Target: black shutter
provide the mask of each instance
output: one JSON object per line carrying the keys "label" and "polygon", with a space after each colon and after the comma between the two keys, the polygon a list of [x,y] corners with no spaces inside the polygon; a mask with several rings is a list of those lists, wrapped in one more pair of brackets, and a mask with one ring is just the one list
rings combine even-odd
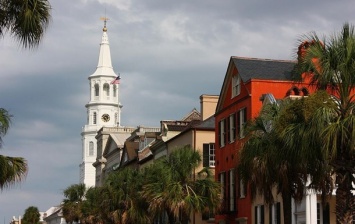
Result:
{"label": "black shutter", "polygon": [[218,124],[218,142],[220,148],[221,146],[221,121],[219,121]]}
{"label": "black shutter", "polygon": [[240,122],[241,124],[240,115],[240,110],[236,113],[237,127],[236,135],[239,139],[240,137]]}
{"label": "black shutter", "polygon": [[225,124],[226,128],[226,136],[227,140],[226,143],[230,143],[231,142],[230,133],[230,119],[229,115],[226,119],[226,126]]}
{"label": "black shutter", "polygon": [[237,116],[235,112],[232,116],[234,117],[233,128],[234,129],[233,132],[233,137],[235,141],[237,138],[237,133],[236,135],[237,132],[236,130],[237,126],[236,128],[237,122]]}
{"label": "black shutter", "polygon": [[255,206],[254,211],[255,209],[254,214],[254,215],[255,219],[254,217],[255,221],[255,224],[258,224],[258,206]]}
{"label": "black shutter", "polygon": [[230,183],[231,185],[230,176],[230,172],[226,172],[227,179],[226,180],[226,190],[227,196],[226,194],[227,207],[228,211],[231,211],[230,206]]}
{"label": "black shutter", "polygon": [[270,204],[269,207],[269,224],[273,224],[272,220],[273,220],[272,212],[273,206],[273,204]]}
{"label": "black shutter", "polygon": [[227,126],[226,122],[227,124],[227,119],[224,119],[224,145],[226,145],[228,143],[227,138]]}
{"label": "black shutter", "polygon": [[[323,213],[323,224],[330,224],[330,216],[329,203],[328,203],[324,206]],[[354,217],[353,218],[354,220]],[[353,222],[354,224],[354,221]]]}
{"label": "black shutter", "polygon": [[203,144],[203,167],[209,167],[209,144]]}
{"label": "black shutter", "polygon": [[241,127],[243,130],[242,134],[243,132],[243,137],[245,137],[246,133],[244,129],[245,129],[247,120],[247,108],[243,108],[244,113],[243,116],[244,114],[243,119],[243,127]]}
{"label": "black shutter", "polygon": [[281,203],[279,202],[277,202],[276,205],[276,210],[277,224],[281,224],[281,205],[280,207]]}
{"label": "black shutter", "polygon": [[260,211],[261,215],[260,216],[261,222],[259,223],[264,224],[264,205],[261,205],[260,207]]}

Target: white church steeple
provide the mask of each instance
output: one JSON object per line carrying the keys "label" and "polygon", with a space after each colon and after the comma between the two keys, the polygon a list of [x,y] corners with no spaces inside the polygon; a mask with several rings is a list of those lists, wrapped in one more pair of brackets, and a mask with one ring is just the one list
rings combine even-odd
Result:
{"label": "white church steeple", "polygon": [[111,76],[109,75],[116,77],[116,75],[113,70],[110,51],[108,38],[107,31],[106,23],[108,19],[108,18],[105,17],[101,19],[105,20],[104,21],[104,25],[102,39],[100,45],[99,57],[97,69],[96,70],[91,76],[104,75]]}
{"label": "white church steeple", "polygon": [[107,127],[111,127],[120,126],[120,111],[122,107],[119,101],[119,82],[112,82],[118,77],[114,71],[112,65],[111,56],[108,37],[106,23],[108,19],[105,16],[104,21],[104,25],[102,37],[100,45],[98,64],[94,73],[88,77],[90,89],[90,100],[85,106],[87,109],[87,123],[83,128],[81,135],[82,135],[82,162],[80,165],[80,183],[85,183],[87,187],[95,186],[95,169],[93,165],[97,157],[97,142],[95,138],[98,130],[104,126]]}

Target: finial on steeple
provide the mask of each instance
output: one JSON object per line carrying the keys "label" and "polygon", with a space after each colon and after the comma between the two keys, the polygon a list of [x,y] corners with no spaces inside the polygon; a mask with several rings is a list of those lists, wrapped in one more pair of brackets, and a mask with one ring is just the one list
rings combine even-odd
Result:
{"label": "finial on steeple", "polygon": [[105,17],[102,17],[99,19],[104,21],[104,26],[103,31],[106,32],[107,32],[106,24],[109,19],[109,17],[108,19],[105,15]]}

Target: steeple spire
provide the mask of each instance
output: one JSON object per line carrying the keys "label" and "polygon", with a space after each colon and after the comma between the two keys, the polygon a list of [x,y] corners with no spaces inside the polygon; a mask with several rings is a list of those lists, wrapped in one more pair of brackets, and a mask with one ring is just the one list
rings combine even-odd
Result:
{"label": "steeple spire", "polygon": [[113,70],[109,45],[108,37],[107,32],[107,26],[106,26],[108,19],[107,17],[101,17],[100,19],[104,21],[103,33],[102,38],[100,45],[100,49],[99,56],[98,65],[96,71],[90,76],[95,76],[102,75],[116,77],[116,75]]}

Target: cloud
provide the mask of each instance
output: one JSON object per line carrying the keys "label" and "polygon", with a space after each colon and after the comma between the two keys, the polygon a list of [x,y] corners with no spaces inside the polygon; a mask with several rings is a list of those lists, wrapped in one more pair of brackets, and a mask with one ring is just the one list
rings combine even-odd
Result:
{"label": "cloud", "polygon": [[131,126],[144,125],[159,126],[159,120],[172,119],[180,119],[194,108],[199,108],[199,96],[203,94],[219,94],[230,57],[234,56],[255,57],[275,59],[294,59],[294,51],[299,37],[314,30],[321,35],[329,35],[339,30],[344,22],[355,23],[355,4],[350,0],[335,1],[327,0],[306,1],[258,0],[242,1],[229,0],[217,1],[213,0],[179,1],[149,0],[82,0],[78,1],[52,1],[52,22],[37,50],[22,50],[15,41],[7,34],[0,41],[0,106],[9,110],[14,116],[11,130],[4,139],[4,147],[0,152],[5,155],[22,156],[28,160],[30,170],[27,179],[20,186],[0,192],[0,204],[5,205],[0,208],[0,218],[9,221],[13,215],[21,215],[28,205],[37,205],[42,212],[62,201],[62,190],[68,186],[79,181],[79,164],[81,160],[81,131],[86,122],[86,110],[85,105],[89,100],[89,85],[88,78],[96,69],[103,25],[99,17],[108,16],[107,24],[113,68],[116,72],[121,74],[122,125]]}

